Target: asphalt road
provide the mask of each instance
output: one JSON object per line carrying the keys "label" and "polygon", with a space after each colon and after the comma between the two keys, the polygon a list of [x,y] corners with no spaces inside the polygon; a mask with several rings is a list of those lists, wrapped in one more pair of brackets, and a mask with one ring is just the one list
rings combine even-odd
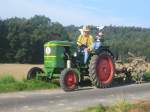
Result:
{"label": "asphalt road", "polygon": [[106,105],[111,104],[113,104],[119,101],[125,100],[129,101],[142,100],[150,100],[150,83],[145,83],[141,84],[136,84],[126,85],[118,87],[114,87],[105,89],[87,88],[82,88],[77,91],[71,92],[64,92],[60,89],[61,90],[44,90],[40,91],[24,92],[20,92],[10,93],[0,94],[0,112],[73,112],[77,110],[77,111],[88,107],[100,104]]}

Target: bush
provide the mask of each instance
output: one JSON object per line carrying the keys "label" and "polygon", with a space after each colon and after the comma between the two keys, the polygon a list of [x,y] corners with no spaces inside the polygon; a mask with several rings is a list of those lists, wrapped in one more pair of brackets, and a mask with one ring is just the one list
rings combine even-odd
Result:
{"label": "bush", "polygon": [[146,72],[144,74],[144,80],[146,81],[150,81],[150,71]]}

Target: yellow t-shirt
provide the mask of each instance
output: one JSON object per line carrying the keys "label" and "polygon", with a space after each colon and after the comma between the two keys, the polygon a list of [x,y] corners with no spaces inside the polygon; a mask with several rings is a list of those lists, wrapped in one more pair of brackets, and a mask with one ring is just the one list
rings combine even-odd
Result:
{"label": "yellow t-shirt", "polygon": [[90,35],[87,37],[82,36],[84,35],[80,35],[77,40],[77,43],[80,47],[82,44],[87,45],[87,47],[91,50],[92,50],[93,42],[93,37]]}

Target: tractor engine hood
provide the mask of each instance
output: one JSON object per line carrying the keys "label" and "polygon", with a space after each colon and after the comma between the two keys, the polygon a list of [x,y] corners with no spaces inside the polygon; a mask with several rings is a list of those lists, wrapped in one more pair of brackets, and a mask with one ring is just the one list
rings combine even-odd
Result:
{"label": "tractor engine hood", "polygon": [[[70,49],[69,50],[70,52],[74,51],[72,50],[72,46],[74,48],[75,43],[74,42],[64,41],[50,41],[44,44],[44,64],[45,68],[49,69],[50,71],[50,69],[65,68],[66,66],[65,58],[65,54],[66,50]],[[73,54],[72,52],[71,54]]]}
{"label": "tractor engine hood", "polygon": [[57,46],[73,46],[75,43],[67,41],[50,41],[46,43],[45,42],[44,47]]}

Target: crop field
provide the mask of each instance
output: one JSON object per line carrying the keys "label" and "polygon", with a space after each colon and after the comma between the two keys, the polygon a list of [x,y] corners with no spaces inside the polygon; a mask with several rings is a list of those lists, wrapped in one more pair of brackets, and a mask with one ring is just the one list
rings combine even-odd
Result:
{"label": "crop field", "polygon": [[[26,78],[27,74],[27,72],[28,72],[30,68],[34,67],[38,67],[43,68],[43,65],[39,65],[35,64],[36,65],[32,64],[0,64],[0,76],[5,75],[12,75],[15,79],[20,80],[24,78]],[[149,66],[148,71],[150,71],[150,63]]]}
{"label": "crop field", "polygon": [[30,68],[34,67],[38,67],[43,68],[43,65],[39,65],[27,64],[0,64],[0,76],[5,75],[12,75],[15,79],[20,80],[24,78],[26,78],[27,74],[27,72],[28,72]]}

